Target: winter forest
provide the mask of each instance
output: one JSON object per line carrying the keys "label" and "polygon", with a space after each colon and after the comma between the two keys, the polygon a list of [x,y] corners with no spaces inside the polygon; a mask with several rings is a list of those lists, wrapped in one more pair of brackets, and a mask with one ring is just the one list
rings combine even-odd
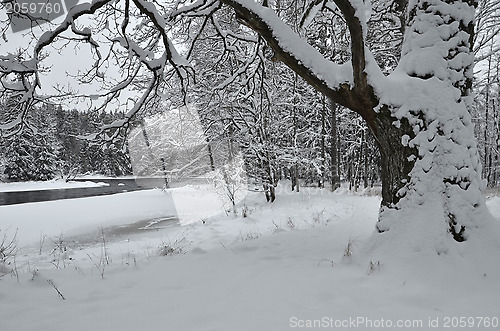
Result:
{"label": "winter forest", "polygon": [[[499,285],[500,221],[500,3],[496,0],[70,0],[58,0],[66,11],[60,15],[41,18],[20,0],[5,0],[0,5],[0,193],[24,182],[71,181],[83,178],[135,178],[137,184],[150,177],[165,180],[138,192],[122,192],[108,197],[59,200],[0,207],[0,292],[19,304],[35,290],[37,299],[44,300],[43,287],[27,286],[40,278],[63,302],[68,296],[89,310],[95,321],[78,320],[79,327],[106,330],[136,326],[154,330],[148,317],[127,324],[124,311],[149,295],[148,308],[153,313],[162,302],[157,292],[208,310],[183,325],[189,309],[170,302],[164,304],[176,314],[158,318],[178,330],[287,330],[291,328],[337,328],[353,318],[361,329],[380,328],[439,329],[459,326],[485,330],[498,325],[498,296],[490,292]],[[259,311],[263,318],[244,325],[238,324],[247,309]],[[33,321],[58,312],[44,307],[28,316]],[[110,288],[87,279],[106,277],[117,279]],[[25,285],[2,293],[3,281]],[[87,294],[100,292],[99,311],[90,309],[96,301]],[[153,256],[171,256],[171,264],[157,263]],[[62,319],[60,330],[73,326],[71,319]],[[115,298],[114,293],[129,285],[132,290]],[[303,302],[289,295],[291,286],[296,289]],[[166,283],[159,276],[168,272],[173,283]],[[75,305],[58,307],[69,315]],[[263,293],[274,293],[270,301],[262,301]],[[332,282],[346,284],[344,289],[330,287]],[[139,277],[151,277],[151,284],[142,284]],[[380,307],[394,307],[386,317]],[[99,318],[113,316],[96,328]],[[135,267],[139,278],[124,269]],[[34,222],[33,215],[41,215],[42,223]],[[76,281],[83,286],[68,290]],[[306,279],[317,284],[300,285]],[[6,325],[18,325],[14,317]],[[207,279],[215,286],[202,286]]]}
{"label": "winter forest", "polygon": [[[34,108],[28,115],[26,128],[19,132],[2,140],[2,159],[1,164],[2,176],[3,180],[20,181],[42,181],[56,178],[69,179],[79,174],[94,173],[111,176],[117,176],[131,174],[130,163],[127,154],[113,144],[106,146],[93,145],[87,141],[79,137],[96,130],[106,122],[120,117],[119,113],[96,113],[73,110],[65,110],[59,105],[48,104],[38,108]],[[8,99],[1,112],[5,122],[9,117],[14,119],[17,115],[14,109],[10,108]]]}
{"label": "winter forest", "polygon": [[[88,140],[83,137],[99,131],[104,125],[125,118],[127,108],[104,104],[79,111],[64,104],[64,99],[43,97],[30,103],[29,108],[21,108],[16,101],[20,98],[19,91],[4,85],[2,96],[2,131],[0,171],[3,180],[44,180],[90,173],[117,176],[131,174],[132,170],[127,156],[126,131],[138,125],[145,116],[168,111],[183,106],[185,102],[196,106],[205,126],[208,141],[232,140],[244,151],[247,171],[253,179],[275,186],[280,179],[291,179],[299,190],[301,185],[335,188],[344,181],[354,190],[380,185],[380,154],[367,124],[360,116],[318,92],[302,78],[284,65],[263,40],[243,36],[247,29],[241,26],[229,35],[227,29],[240,23],[230,10],[219,11],[220,18],[207,17],[199,23],[188,22],[169,28],[174,39],[180,40],[194,34],[195,43],[186,51],[193,70],[192,82],[179,82],[173,73],[164,83],[166,92],[160,100],[147,100],[152,105],[133,117],[112,141]],[[485,0],[478,3],[473,49],[475,58],[474,95],[471,112],[483,170],[482,175],[492,189],[498,182],[500,131],[498,103],[499,98],[498,3]],[[293,29],[328,59],[342,63],[350,61],[348,27],[337,11],[325,1],[276,3],[277,14],[291,25]],[[403,39],[403,9],[398,1],[373,1],[368,22],[369,33],[365,41],[386,75],[395,69],[400,56]],[[3,73],[6,79],[23,79],[13,76],[5,66]],[[7,125],[21,115],[24,121],[14,126]],[[16,56],[21,62],[26,56],[25,50],[19,50]],[[98,67],[91,67],[86,78],[97,74]],[[136,42],[144,42],[145,36]]]}

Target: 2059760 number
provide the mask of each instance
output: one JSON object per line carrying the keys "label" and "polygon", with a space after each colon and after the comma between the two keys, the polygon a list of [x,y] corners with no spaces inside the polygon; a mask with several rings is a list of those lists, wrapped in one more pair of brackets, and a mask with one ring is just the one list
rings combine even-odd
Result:
{"label": "2059760 number", "polygon": [[480,327],[489,328],[497,328],[499,325],[499,317],[443,317],[443,327],[448,328],[476,328]]}
{"label": "2059760 number", "polygon": [[52,22],[57,18],[65,14],[69,10],[78,4],[78,0],[4,0],[0,5],[0,10],[5,9],[9,17],[10,24],[13,32],[19,32],[25,30],[31,29],[34,27]]}
{"label": "2059760 number", "polygon": [[29,14],[27,15],[43,14],[62,13],[63,9],[60,3],[56,2],[55,3],[45,2],[34,2],[28,3],[8,2],[4,4],[6,10],[8,14]]}

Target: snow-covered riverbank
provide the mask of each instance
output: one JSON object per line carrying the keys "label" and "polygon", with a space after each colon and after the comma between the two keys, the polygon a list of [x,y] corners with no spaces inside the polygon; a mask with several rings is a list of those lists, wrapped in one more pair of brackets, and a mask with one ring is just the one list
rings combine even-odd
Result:
{"label": "snow-covered riverbank", "polygon": [[[364,196],[306,188],[299,193],[289,192],[286,187],[280,187],[275,204],[267,204],[262,194],[250,193],[238,207],[239,216],[221,211],[215,216],[204,217],[204,209],[211,203],[191,205],[191,219],[181,224],[168,218],[171,214],[172,193],[154,190],[83,199],[0,207],[0,229],[11,234],[18,228],[19,251],[15,262],[8,266],[18,271],[0,278],[0,324],[2,330],[239,330],[288,330],[307,327],[332,328],[347,322],[361,330],[372,330],[377,326],[402,325],[409,329],[445,329],[446,319],[456,317],[489,317],[491,325],[499,316],[500,298],[495,290],[500,287],[500,267],[496,252],[471,253],[465,256],[432,256],[416,252],[410,260],[399,260],[391,254],[374,261],[367,243],[373,234],[380,199],[376,196]],[[178,191],[186,202],[197,197],[191,186]],[[487,201],[494,214],[500,212],[500,198],[493,197]],[[483,325],[475,330],[496,329]],[[248,217],[241,217],[242,208]],[[432,327],[437,320],[439,328]]]}
{"label": "snow-covered riverbank", "polygon": [[85,188],[94,187],[107,186],[108,184],[96,181],[71,181],[67,182],[63,180],[50,180],[52,181],[32,182],[10,182],[8,183],[0,182],[0,192],[14,192],[25,191],[48,190],[60,189],[79,188]]}

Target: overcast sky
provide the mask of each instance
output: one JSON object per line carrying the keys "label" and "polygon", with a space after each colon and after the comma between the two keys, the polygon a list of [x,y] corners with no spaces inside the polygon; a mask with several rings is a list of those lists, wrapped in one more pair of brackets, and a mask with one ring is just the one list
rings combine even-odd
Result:
{"label": "overcast sky", "polygon": [[[76,75],[78,70],[91,65],[93,61],[89,48],[84,45],[77,48],[70,45],[59,51],[51,46],[45,48],[45,51],[49,52],[50,56],[43,61],[43,65],[51,67],[50,72],[41,75],[42,88],[38,93],[49,94],[56,92],[53,86],[70,84],[71,87],[81,93],[93,94],[96,90],[82,85],[75,82],[67,73]],[[53,24],[48,23],[32,29],[14,33],[10,27],[5,35],[7,42],[0,37],[0,54],[5,54],[15,52],[19,49],[27,49],[26,59],[32,56],[32,51],[38,37],[44,32],[53,28],[64,19],[65,15],[53,19]],[[85,108],[86,106],[67,99],[65,103],[66,107],[71,108]],[[0,10],[0,19],[3,20],[7,19],[6,10]],[[82,22],[80,18],[79,22]]]}

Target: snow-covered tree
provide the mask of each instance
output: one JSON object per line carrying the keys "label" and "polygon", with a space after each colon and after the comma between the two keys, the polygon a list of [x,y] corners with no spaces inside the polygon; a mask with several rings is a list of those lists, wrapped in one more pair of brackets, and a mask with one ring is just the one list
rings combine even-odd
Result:
{"label": "snow-covered tree", "polygon": [[23,123],[24,125],[17,128],[9,126],[13,119],[17,119],[22,112],[17,106],[19,97],[11,95],[5,101],[0,104],[0,125],[5,125],[7,128],[3,130],[0,136],[0,151],[2,154],[2,172],[0,175],[12,180],[22,181],[27,180],[48,180],[54,178],[56,161],[55,148],[55,134],[54,130],[55,124],[49,107],[33,109],[28,113],[26,113]]}
{"label": "snow-covered tree", "polygon": [[380,232],[386,232],[405,223],[414,222],[410,216],[421,210],[433,210],[432,225],[422,223],[421,227],[428,230],[432,227],[439,238],[451,237],[458,242],[466,240],[485,220],[487,212],[480,190],[484,185],[469,111],[473,64],[472,43],[474,32],[474,1],[405,1],[404,38],[398,65],[390,75],[385,76],[365,43],[367,3],[360,1],[335,0],[335,4],[347,22],[351,39],[351,63],[338,65],[328,61],[296,35],[269,9],[253,3],[227,0],[245,22],[267,40],[280,59],[329,98],[362,115],[375,137],[381,153],[382,177],[382,206],[377,227]]}
{"label": "snow-covered tree", "polygon": [[[387,64],[378,62],[367,41],[372,26],[367,22],[371,12],[370,1],[354,0],[336,0],[300,2],[238,0],[160,1],[150,2],[143,0],[95,0],[75,6],[61,23],[39,37],[31,50],[32,57],[24,60],[15,55],[1,55],[0,60],[0,80],[13,72],[21,77],[23,85],[3,85],[7,89],[24,91],[22,103],[35,101],[41,82],[40,70],[44,52],[52,44],[64,37],[67,42],[85,42],[89,45],[95,61],[80,79],[82,83],[92,81],[101,84],[96,95],[87,95],[91,101],[102,100],[98,109],[105,109],[112,100],[128,110],[124,118],[104,127],[97,136],[107,141],[119,134],[118,129],[126,129],[140,109],[146,109],[157,100],[168,98],[171,79],[176,79],[183,88],[188,88],[195,77],[193,67],[174,47],[181,42],[189,55],[206,25],[210,22],[215,26],[225,53],[241,49],[238,44],[246,42],[255,44],[264,41],[272,53],[271,59],[286,65],[327,98],[357,113],[366,121],[380,150],[382,179],[382,203],[377,229],[387,237],[410,232],[405,238],[420,246],[433,247],[440,253],[452,246],[451,241],[461,242],[475,237],[479,231],[484,231],[490,219],[481,190],[484,185],[470,114],[472,80],[475,0],[420,0],[378,1],[395,6],[383,6],[393,19],[385,23],[400,31],[403,39],[394,57],[395,68],[389,71]],[[297,25],[297,18],[303,16],[303,29],[319,11],[331,11],[346,24],[349,38],[348,58],[326,56],[306,41]],[[232,77],[241,77],[247,72],[246,61],[236,64],[243,65]],[[111,71],[108,77],[102,72],[112,67],[119,71],[119,79]],[[95,16],[95,23],[78,20],[81,16]],[[119,99],[121,92],[134,92],[134,97]],[[227,17],[227,7],[232,8],[230,21],[219,20]],[[105,45],[111,50],[103,54]],[[431,238],[422,242],[421,237]]]}
{"label": "snow-covered tree", "polygon": [[36,146],[34,144],[34,136],[28,129],[18,134],[3,143],[3,149],[4,155],[7,161],[4,167],[4,171],[3,175],[8,179],[18,181],[22,181],[33,180],[34,178],[32,171],[35,164],[34,151]]}

